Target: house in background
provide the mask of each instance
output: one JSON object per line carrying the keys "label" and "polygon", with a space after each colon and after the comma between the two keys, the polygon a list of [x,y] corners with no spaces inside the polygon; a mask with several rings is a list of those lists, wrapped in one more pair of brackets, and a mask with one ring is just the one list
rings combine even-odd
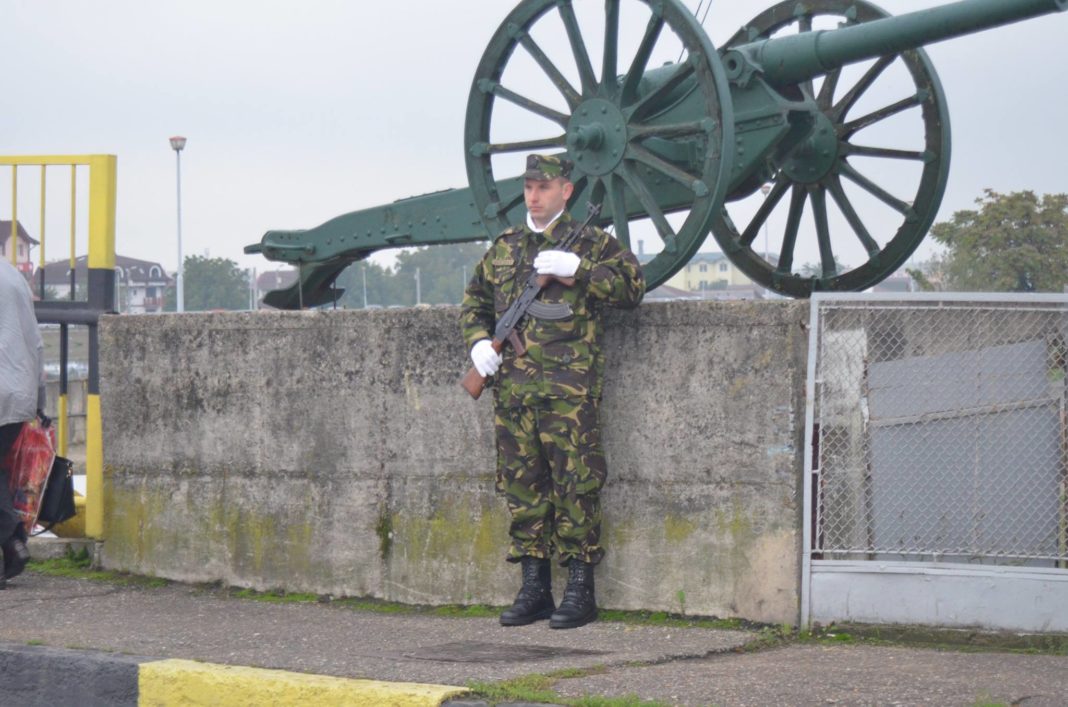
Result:
{"label": "house in background", "polygon": [[[23,227],[21,222],[16,221],[17,244],[16,261],[17,269],[29,278],[33,271],[33,265],[30,254],[31,248],[40,243],[30,236]],[[10,245],[12,229],[12,221],[0,220],[0,256],[11,263],[11,257]]]}
{"label": "house in background", "polygon": [[[779,296],[753,281],[721,252],[697,252],[690,261],[657,289],[667,288],[671,294],[664,297],[653,297],[653,299],[681,299],[680,292],[692,295],[686,299],[730,300],[778,298]],[[644,253],[643,241],[637,240],[638,250],[636,256],[643,265],[651,261],[656,255]],[[773,255],[772,261],[777,262]],[[653,290],[650,295],[657,291]]]}
{"label": "house in background", "polygon": [[[115,308],[117,312],[132,314],[158,313],[163,311],[165,302],[165,289],[174,282],[159,263],[132,258],[115,254],[116,296]],[[71,292],[71,271],[69,259],[45,264],[44,268],[46,289],[57,299],[69,299]],[[84,296],[77,288],[84,288],[87,281],[87,256],[79,256],[75,261],[74,276],[76,297]]]}
{"label": "house in background", "polygon": [[288,288],[296,283],[298,274],[296,269],[290,268],[264,272],[255,277],[255,285],[254,300],[258,309],[266,308],[270,309],[269,305],[263,305],[262,299],[269,291]]}

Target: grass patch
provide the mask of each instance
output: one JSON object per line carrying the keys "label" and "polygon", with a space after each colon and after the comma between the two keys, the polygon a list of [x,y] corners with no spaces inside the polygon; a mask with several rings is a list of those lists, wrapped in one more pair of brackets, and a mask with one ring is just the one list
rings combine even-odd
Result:
{"label": "grass patch", "polygon": [[446,617],[469,618],[495,618],[499,616],[501,608],[477,604],[475,605],[449,605],[437,607],[432,607],[429,613],[435,616]]}
{"label": "grass patch", "polygon": [[811,640],[826,643],[858,643],[870,645],[908,647],[961,652],[1001,652],[1063,656],[1068,654],[1068,634],[1019,634],[1004,632],[986,632],[964,629],[937,628],[918,626],[884,626],[857,624],[834,625],[802,635],[802,640]]}
{"label": "grass patch", "polygon": [[554,689],[556,682],[561,679],[581,677],[605,672],[606,668],[598,666],[584,669],[567,669],[547,674],[534,674],[494,683],[480,682],[472,682],[467,685],[472,692],[467,697],[484,700],[494,704],[505,702],[551,703],[576,707],[666,707],[665,703],[643,700],[633,695],[614,697],[586,696],[575,698],[562,697]]}
{"label": "grass patch", "polygon": [[91,569],[91,559],[87,550],[84,548],[76,553],[69,549],[66,555],[62,557],[37,560],[31,559],[26,568],[37,574],[112,583],[124,586],[135,586],[149,588],[160,588],[170,584],[166,579],[117,572]]}
{"label": "grass patch", "polygon": [[223,590],[232,598],[251,600],[277,604],[290,603],[325,603],[337,608],[386,614],[411,615],[426,615],[453,618],[485,618],[498,616],[501,608],[484,605],[454,605],[434,606],[412,605],[369,598],[344,597],[336,598],[308,593],[290,592],[280,589],[261,591],[250,589],[229,588]]}
{"label": "grass patch", "polygon": [[474,697],[493,702],[511,701],[559,703],[560,698],[552,688],[556,680],[546,675],[534,674],[495,683],[479,682],[472,682],[467,685],[472,691]]}
{"label": "grass patch", "polygon": [[275,604],[296,603],[315,603],[321,600],[318,595],[307,593],[290,592],[280,589],[269,590],[262,592],[250,589],[236,589],[231,591],[230,596],[241,599],[246,599]]}
{"label": "grass patch", "polygon": [[707,629],[748,631],[765,629],[767,625],[736,618],[725,619],[714,617],[706,617],[677,614],[663,611],[627,611],[598,609],[598,620],[619,622],[635,625],[660,626],[686,628],[700,628]]}

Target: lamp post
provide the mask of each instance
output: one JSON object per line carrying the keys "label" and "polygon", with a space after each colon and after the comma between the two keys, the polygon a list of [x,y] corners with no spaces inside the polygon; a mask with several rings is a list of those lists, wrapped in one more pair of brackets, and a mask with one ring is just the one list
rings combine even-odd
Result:
{"label": "lamp post", "polygon": [[366,262],[361,263],[362,279],[363,309],[366,309],[368,304],[367,299],[367,293],[366,270]]}
{"label": "lamp post", "polygon": [[181,136],[170,137],[171,148],[176,152],[177,178],[177,230],[178,264],[176,282],[176,312],[184,312],[184,291],[183,274],[184,268],[182,246],[181,215],[181,187],[180,154],[186,143],[186,138]]}
{"label": "lamp post", "polygon": [[[764,226],[764,239],[765,251],[764,256],[766,261],[770,263],[770,257],[768,239],[768,219],[765,217]],[[766,199],[772,187],[771,183],[765,183],[759,188],[766,201]]]}

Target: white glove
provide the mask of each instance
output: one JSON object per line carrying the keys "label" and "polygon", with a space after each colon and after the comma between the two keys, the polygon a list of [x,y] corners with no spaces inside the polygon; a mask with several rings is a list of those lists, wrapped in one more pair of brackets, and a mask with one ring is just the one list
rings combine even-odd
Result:
{"label": "white glove", "polygon": [[565,278],[569,278],[574,276],[580,264],[580,257],[573,253],[557,250],[546,250],[537,255],[533,264],[539,275],[550,275]]}
{"label": "white glove", "polygon": [[494,350],[490,339],[481,339],[471,349],[470,357],[476,369],[484,378],[492,375],[497,371],[503,360],[501,356]]}

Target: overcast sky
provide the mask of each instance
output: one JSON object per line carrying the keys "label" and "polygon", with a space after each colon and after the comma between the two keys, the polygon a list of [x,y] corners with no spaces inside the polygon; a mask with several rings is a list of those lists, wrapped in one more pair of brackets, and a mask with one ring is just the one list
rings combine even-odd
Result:
{"label": "overcast sky", "polygon": [[[0,115],[0,155],[116,153],[119,167],[117,243],[119,253],[176,266],[175,156],[167,140],[174,134],[189,138],[182,159],[184,253],[226,257],[263,271],[277,266],[241,250],[272,228],[310,228],[335,216],[412,195],[466,185],[462,135],[467,96],[475,69],[490,37],[514,3],[500,0],[377,2],[328,1],[160,0],[0,0],[6,70],[0,80],[5,109]],[[1068,15],[1064,13],[931,46],[928,50],[948,95],[953,127],[953,161],[940,221],[972,204],[986,186],[1001,191],[1068,192],[1068,77]],[[714,0],[704,25],[717,46],[768,3]],[[36,234],[38,172],[19,172],[19,217]],[[64,219],[50,214],[48,260],[66,257]],[[880,4],[894,15],[939,4],[923,0],[883,0]],[[49,172],[49,202],[58,202],[69,185],[69,173]],[[0,173],[0,219],[10,218],[10,169]],[[575,0],[578,6],[602,7],[596,0]],[[717,249],[710,236],[704,249]]]}

